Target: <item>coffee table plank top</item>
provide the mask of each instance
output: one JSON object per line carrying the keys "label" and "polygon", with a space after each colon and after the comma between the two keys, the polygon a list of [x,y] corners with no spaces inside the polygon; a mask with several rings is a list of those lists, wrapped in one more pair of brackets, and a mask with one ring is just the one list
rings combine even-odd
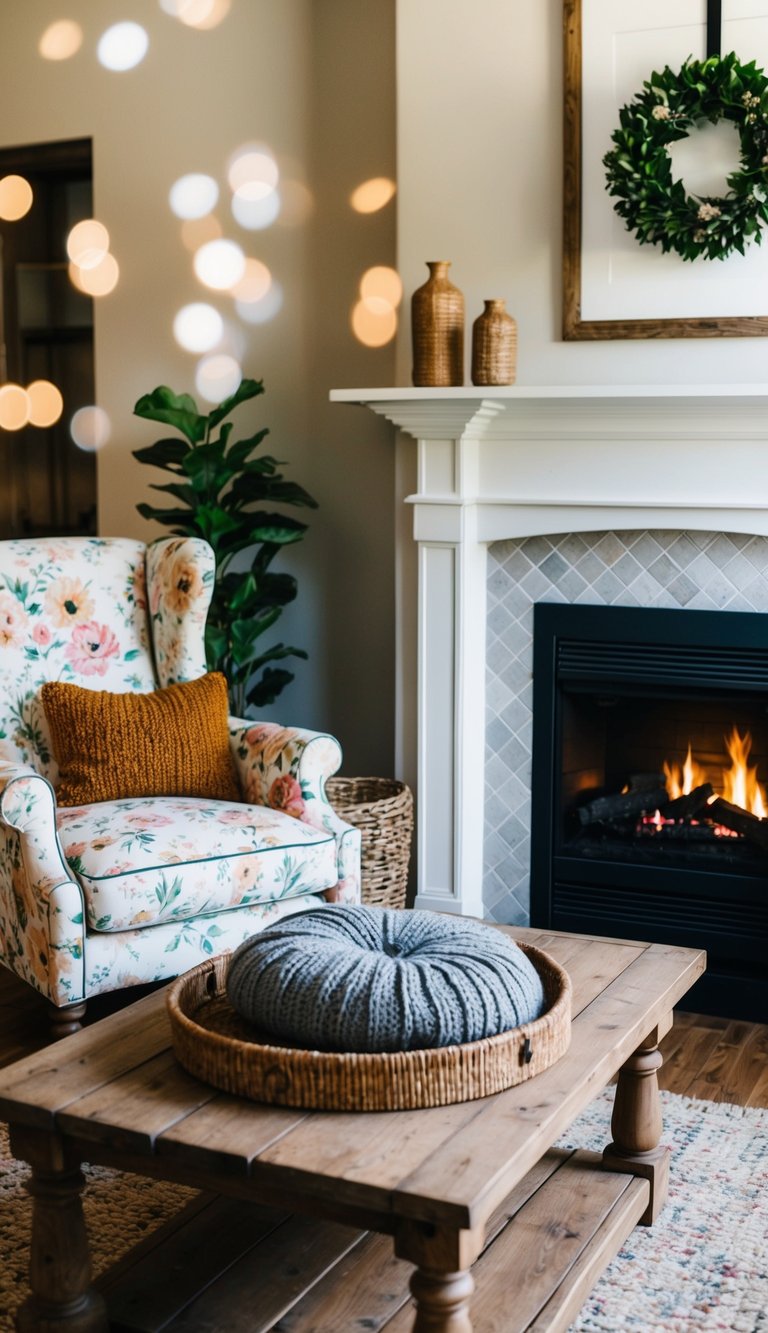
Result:
{"label": "coffee table plank top", "polygon": [[398,1213],[433,1220],[455,1214],[466,1216],[465,1227],[480,1221],[508,1193],[510,1179],[519,1178],[564,1131],[579,1112],[589,1104],[653,1028],[666,1017],[704,969],[704,956],[701,951],[652,944],[578,1015],[573,1024],[570,1048],[560,1061],[530,1081],[481,1102],[481,1109],[462,1133],[428,1156],[395,1190],[394,1205]]}
{"label": "coffee table plank top", "polygon": [[170,1044],[170,1029],[163,995],[157,992],[119,1012],[0,1071],[0,1118],[39,1128],[52,1128],[56,1111],[110,1082],[168,1048]]}
{"label": "coffee table plank top", "polygon": [[0,1114],[16,1124],[58,1129],[93,1145],[95,1161],[100,1146],[175,1158],[193,1168],[216,1171],[224,1160],[228,1172],[305,1194],[463,1227],[482,1222],[659,1021],[666,1016],[704,968],[704,953],[670,946],[637,944],[510,928],[513,937],[540,944],[564,963],[574,982],[574,1020],[570,1051],[555,1065],[534,1079],[489,1099],[420,1111],[351,1115],[283,1110],[228,1097],[188,1076],[173,1060],[163,991],[0,1073]]}

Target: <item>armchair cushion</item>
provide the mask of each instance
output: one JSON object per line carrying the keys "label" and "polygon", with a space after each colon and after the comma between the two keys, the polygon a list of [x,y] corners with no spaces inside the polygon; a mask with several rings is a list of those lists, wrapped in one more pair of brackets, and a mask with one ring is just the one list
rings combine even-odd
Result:
{"label": "armchair cushion", "polygon": [[333,835],[309,826],[279,811],[238,803],[167,797],[148,802],[144,799],[116,800],[57,811],[58,835],[66,861],[82,887],[88,928],[103,933],[174,921],[321,892],[337,884],[336,843]]}
{"label": "armchair cushion", "polygon": [[60,773],[57,801],[60,806],[76,806],[137,796],[171,796],[206,797],[216,800],[239,800],[239,795],[230,752],[226,679],[219,673],[211,673],[198,679],[145,694],[115,693],[85,689],[75,684],[50,681],[42,685],[42,698]]}

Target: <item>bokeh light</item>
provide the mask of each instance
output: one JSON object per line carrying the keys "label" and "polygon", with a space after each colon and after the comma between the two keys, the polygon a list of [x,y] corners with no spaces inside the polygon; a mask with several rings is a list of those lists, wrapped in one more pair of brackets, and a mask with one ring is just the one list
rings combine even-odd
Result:
{"label": "bokeh light", "polygon": [[56,21],[49,25],[41,36],[38,48],[40,54],[43,58],[54,61],[64,60],[70,58],[80,49],[83,39],[82,29],[78,23],[72,20],[63,19]]}
{"label": "bokeh light", "polygon": [[149,44],[148,34],[142,26],[132,21],[124,21],[113,25],[102,34],[97,46],[97,56],[100,63],[110,71],[121,72],[136,67],[145,57]]}
{"label": "bokeh light", "polygon": [[170,206],[175,215],[183,219],[199,219],[210,213],[218,201],[219,189],[217,182],[210,176],[202,173],[189,173],[176,181],[172,186],[169,193]]}
{"label": "bokeh light", "polygon": [[116,286],[119,278],[119,266],[114,256],[110,253],[106,253],[93,267],[83,268],[75,264],[70,264],[70,277],[77,288],[82,292],[93,297],[101,297],[110,294]]}
{"label": "bokeh light", "polygon": [[166,12],[177,18],[186,25],[202,30],[210,29],[216,26],[226,17],[230,10],[231,0],[160,0],[161,8]]}
{"label": "bokeh light", "polygon": [[247,258],[243,275],[230,291],[236,299],[246,303],[251,303],[261,301],[270,289],[272,279],[270,271],[264,263],[254,258]]}
{"label": "bokeh light", "polygon": [[181,236],[182,242],[186,249],[194,252],[207,242],[221,237],[223,233],[221,224],[216,216],[208,213],[205,217],[184,220],[181,227]]}
{"label": "bokeh light", "polygon": [[352,326],[354,334],[363,345],[373,348],[383,346],[393,338],[397,329],[397,314],[390,302],[375,297],[361,299],[355,306],[352,313]]}
{"label": "bokeh light", "polygon": [[111,434],[111,424],[108,414],[101,407],[90,405],[81,408],[73,414],[70,424],[70,435],[77,446],[86,451],[93,451],[97,450],[107,443]]}
{"label": "bokeh light", "polygon": [[66,245],[67,254],[74,264],[81,269],[95,268],[103,259],[109,249],[109,233],[103,224],[94,219],[85,219],[74,226],[68,234]]}
{"label": "bokeh light", "polygon": [[280,214],[281,198],[278,191],[274,190],[265,196],[251,197],[251,187],[245,186],[235,192],[232,199],[232,212],[235,219],[242,228],[249,230],[262,230],[272,225]]}
{"label": "bokeh light", "polygon": [[396,191],[395,182],[385,177],[376,177],[365,181],[354,190],[350,198],[351,207],[357,212],[365,214],[376,212],[386,206],[393,197]]}
{"label": "bokeh light", "polygon": [[33,202],[33,192],[29,182],[23,177],[15,174],[11,174],[0,179],[0,218],[6,221],[15,221],[28,214]]}
{"label": "bokeh light", "polygon": [[235,307],[239,318],[244,322],[250,324],[263,324],[268,322],[276,316],[282,308],[284,300],[283,290],[280,284],[272,279],[267,293],[258,301],[246,301],[236,298]]}
{"label": "bokeh light", "polygon": [[215,290],[229,290],[240,280],[245,270],[245,257],[239,245],[229,239],[217,239],[204,244],[195,254],[193,263],[196,275],[203,284]]}
{"label": "bokeh light", "polygon": [[27,392],[19,385],[12,383],[6,383],[0,389],[0,428],[9,431],[17,431],[26,425],[30,417],[30,402]]}
{"label": "bokeh light", "polygon": [[49,427],[59,420],[63,410],[63,398],[58,388],[48,380],[36,380],[27,386],[26,391],[29,403],[29,421],[31,425],[41,428]]}
{"label": "bokeh light", "polygon": [[399,275],[396,270],[388,266],[374,266],[367,270],[360,282],[360,296],[365,299],[380,299],[395,308],[399,305],[403,294],[403,285]]}
{"label": "bokeh light", "polygon": [[218,403],[235,392],[242,379],[242,368],[233,356],[217,354],[202,359],[198,365],[195,377],[195,383],[199,394],[210,403]]}
{"label": "bokeh light", "polygon": [[185,350],[195,353],[208,352],[220,342],[224,331],[224,323],[221,315],[212,305],[200,302],[187,305],[180,309],[174,318],[173,329],[177,343]]}
{"label": "bokeh light", "polygon": [[234,192],[247,190],[250,199],[263,198],[275,189],[279,180],[279,170],[273,155],[262,148],[246,146],[236,150],[230,157],[227,174],[230,187]]}

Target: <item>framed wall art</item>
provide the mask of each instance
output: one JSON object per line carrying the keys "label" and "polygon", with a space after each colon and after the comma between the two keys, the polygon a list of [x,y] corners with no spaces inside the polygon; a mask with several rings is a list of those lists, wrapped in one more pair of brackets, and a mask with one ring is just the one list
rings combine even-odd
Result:
{"label": "framed wall art", "polygon": [[[569,340],[701,337],[768,336],[768,105],[768,0],[674,0],[564,0],[564,195],[563,338]],[[653,147],[657,131],[675,124],[687,131],[662,150],[669,155],[669,226],[643,233],[641,220],[632,230],[614,208],[617,200],[608,193],[605,155],[615,148],[612,136],[620,127],[620,111],[645,94],[648,143],[630,137],[631,151],[640,154]],[[734,100],[722,93],[723,114],[713,123],[707,116],[714,92],[695,80],[686,120],[677,94],[691,61],[705,62],[710,54],[722,57],[722,63],[707,64],[705,77],[721,90],[731,78],[725,59],[732,52],[739,96]],[[699,210],[680,222],[684,196]],[[651,77],[669,67],[668,83]],[[727,235],[729,209],[738,220]],[[680,229],[686,227],[688,241],[680,242]],[[675,180],[685,187],[673,196]],[[742,191],[729,189],[728,176]],[[664,230],[666,253],[658,235]]]}

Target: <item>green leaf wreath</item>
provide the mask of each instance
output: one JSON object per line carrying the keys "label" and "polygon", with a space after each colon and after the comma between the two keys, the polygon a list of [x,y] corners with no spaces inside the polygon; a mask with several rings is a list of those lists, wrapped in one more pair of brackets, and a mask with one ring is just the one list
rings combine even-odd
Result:
{"label": "green leaf wreath", "polygon": [[[768,77],[753,61],[743,66],[733,53],[697,61],[689,58],[677,74],[667,67],[660,73],[654,72],[636,97],[620,110],[620,127],[612,133],[613,149],[604,156],[608,191],[616,200],[614,207],[641,244],[660,245],[664,252],[674,251],[684,259],[724,259],[735,251],[743,255],[746,243],[762,241],[762,227],[768,220]],[[668,144],[686,138],[704,119],[716,124],[721,118],[735,123],[740,139],[740,167],[727,178],[728,193],[721,197],[700,197],[687,193],[682,181],[673,179]]]}

